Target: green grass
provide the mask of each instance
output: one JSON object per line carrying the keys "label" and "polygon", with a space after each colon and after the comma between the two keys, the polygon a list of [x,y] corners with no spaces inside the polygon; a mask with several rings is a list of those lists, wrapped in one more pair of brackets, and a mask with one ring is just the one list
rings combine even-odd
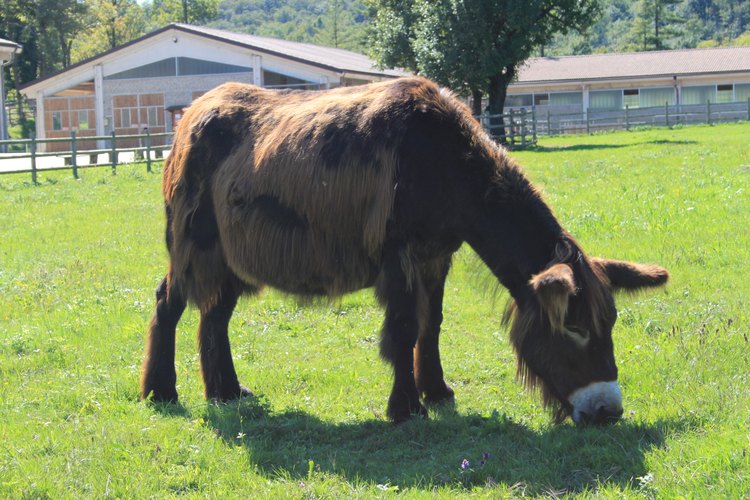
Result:
{"label": "green grass", "polygon": [[[155,289],[166,269],[159,177],[138,166],[83,171],[79,182],[68,172],[40,173],[41,185],[32,186],[27,175],[0,176],[0,497],[361,497],[401,495],[416,497],[555,495],[747,497],[750,493],[750,333],[749,304],[750,124],[739,124],[543,139],[537,151],[515,152],[563,222],[591,254],[660,263],[673,273],[670,286],[652,293],[618,296],[620,318],[613,332],[626,412],[624,420],[611,428],[576,428],[571,424],[553,425],[534,394],[527,394],[515,380],[515,359],[500,320],[507,295],[496,292],[468,247],[458,253],[446,290],[443,352],[447,381],[456,389],[457,407],[431,413],[431,419],[393,427],[383,417],[392,374],[379,358],[377,344],[382,315],[369,290],[350,295],[331,305],[303,306],[273,291],[240,303],[232,323],[232,345],[240,380],[258,395],[257,399],[219,406],[203,401],[195,343],[197,313],[187,312],[178,329],[178,405],[150,405],[138,400],[138,371]],[[469,459],[471,468],[461,471],[461,460]],[[492,456],[481,466],[483,452]]]}

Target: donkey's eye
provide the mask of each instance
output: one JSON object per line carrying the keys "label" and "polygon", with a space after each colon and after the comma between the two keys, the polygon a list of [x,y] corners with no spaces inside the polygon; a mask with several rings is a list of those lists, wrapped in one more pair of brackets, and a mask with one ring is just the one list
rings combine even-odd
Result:
{"label": "donkey's eye", "polygon": [[590,337],[589,331],[573,326],[566,326],[564,330],[564,334],[571,340],[580,348],[584,348],[588,344]]}

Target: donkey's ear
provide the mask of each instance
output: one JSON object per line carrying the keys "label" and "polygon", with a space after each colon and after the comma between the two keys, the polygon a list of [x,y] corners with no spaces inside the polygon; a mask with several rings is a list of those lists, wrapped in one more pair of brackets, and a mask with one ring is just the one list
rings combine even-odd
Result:
{"label": "donkey's ear", "polygon": [[572,268],[566,264],[556,264],[532,277],[530,281],[531,286],[537,296],[542,308],[548,317],[550,325],[554,331],[563,331],[569,297],[577,292]]}
{"label": "donkey's ear", "polygon": [[665,284],[669,278],[669,274],[667,270],[659,266],[648,264],[643,264],[599,258],[593,258],[593,263],[601,269],[607,276],[613,288],[617,289],[634,290],[646,287],[655,287]]}

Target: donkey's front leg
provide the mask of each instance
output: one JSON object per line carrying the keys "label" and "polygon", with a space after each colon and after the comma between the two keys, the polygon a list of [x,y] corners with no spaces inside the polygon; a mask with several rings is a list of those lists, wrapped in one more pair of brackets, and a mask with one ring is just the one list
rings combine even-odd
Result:
{"label": "donkey's front leg", "polygon": [[228,326],[240,293],[234,286],[224,286],[217,302],[205,309],[201,306],[201,316],[198,336],[199,340],[201,370],[203,378],[206,399],[227,401],[251,394],[249,390],[240,385],[233,364],[228,335]]}
{"label": "donkey's front leg", "polygon": [[420,311],[423,316],[420,320],[420,332],[415,351],[415,377],[418,390],[423,396],[426,404],[436,404],[444,402],[450,402],[454,400],[453,390],[445,383],[439,349],[439,338],[442,319],[443,298],[445,283],[450,266],[450,257],[435,260],[422,265],[421,274],[427,300],[427,308],[420,307]]}
{"label": "donkey's front leg", "polygon": [[414,349],[419,329],[419,321],[417,311],[417,294],[423,289],[408,278],[407,272],[415,279],[419,280],[418,274],[402,267],[408,265],[406,259],[401,260],[400,249],[384,250],[383,271],[378,286],[378,298],[385,303],[386,311],[381,340],[381,356],[394,366],[394,383],[388,403],[387,416],[396,423],[404,422],[414,415],[427,417],[427,411],[420,402],[414,376]]}

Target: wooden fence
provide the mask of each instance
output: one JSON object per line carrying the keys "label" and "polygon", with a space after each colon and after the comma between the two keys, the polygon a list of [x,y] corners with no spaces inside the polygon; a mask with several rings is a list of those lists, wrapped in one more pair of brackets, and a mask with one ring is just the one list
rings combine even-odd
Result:
{"label": "wooden fence", "polygon": [[[151,134],[147,129],[144,134],[123,135],[93,136],[78,137],[72,130],[69,138],[39,139],[33,136],[28,139],[17,139],[0,141],[0,150],[11,151],[0,155],[0,174],[9,173],[31,173],[32,183],[37,183],[37,172],[70,169],[75,178],[79,177],[78,169],[96,167],[110,167],[114,175],[119,164],[126,163],[125,158],[132,162],[145,162],[147,172],[152,172],[152,161],[160,161],[165,157],[171,147],[172,133]],[[45,144],[67,143],[69,147],[68,151],[44,152]],[[80,144],[91,144],[93,143],[106,145],[102,148],[82,148]],[[121,146],[126,141],[131,144],[135,142],[137,146]]]}
{"label": "wooden fence", "polygon": [[[532,108],[531,113],[535,118],[536,135],[558,135],[574,133],[590,133],[608,130],[628,130],[638,127],[664,126],[671,127],[676,125],[709,124],[743,121],[750,121],[750,98],[747,102],[719,103],[708,102],[702,105],[673,105],[666,103],[661,106],[638,108],[627,107],[617,110],[588,110],[584,112],[559,112],[547,107],[538,109]],[[522,110],[517,108],[516,113]]]}
{"label": "wooden fence", "polygon": [[481,124],[494,139],[511,149],[525,148],[535,145],[537,141],[537,123],[535,109],[528,110],[523,108],[518,110],[510,110],[506,113],[500,114],[492,114],[486,113],[478,117]]}

